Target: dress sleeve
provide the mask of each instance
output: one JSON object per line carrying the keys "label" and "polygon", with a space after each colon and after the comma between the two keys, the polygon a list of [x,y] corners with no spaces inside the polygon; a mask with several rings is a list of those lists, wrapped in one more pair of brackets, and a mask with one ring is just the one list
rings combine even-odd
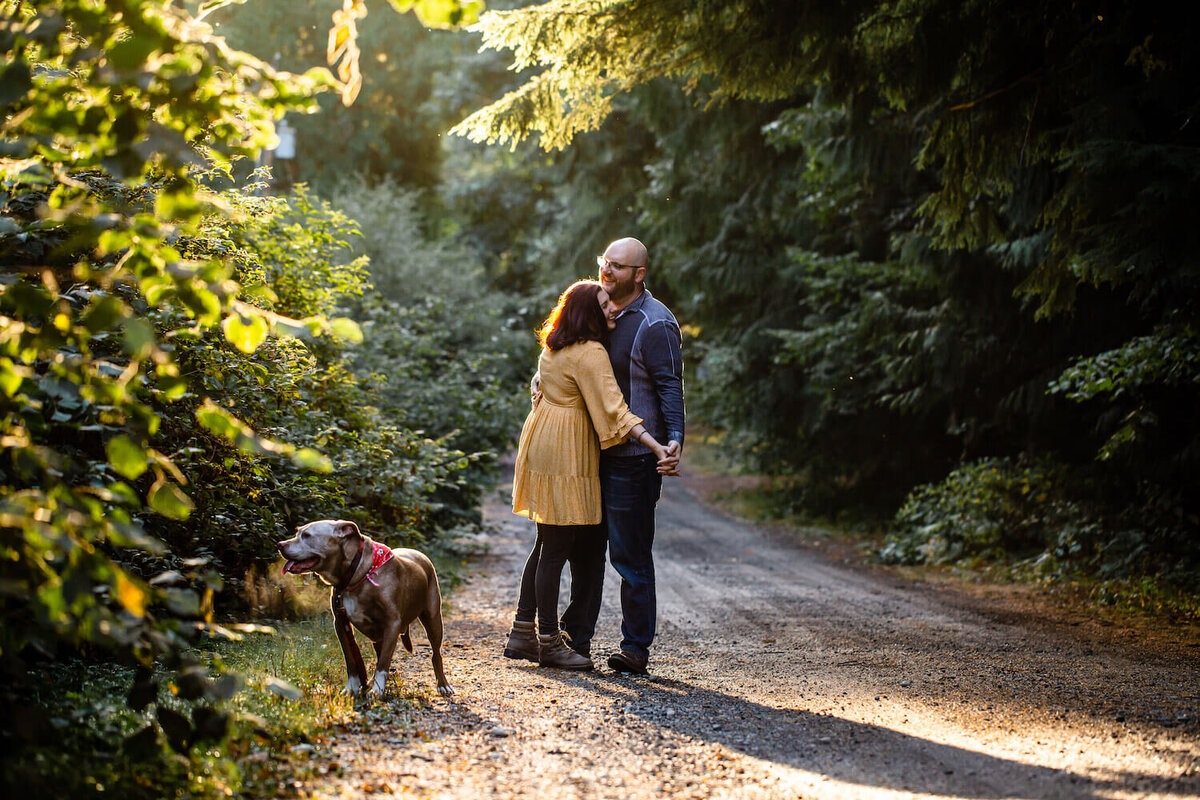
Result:
{"label": "dress sleeve", "polygon": [[577,383],[602,449],[623,443],[628,437],[632,429],[644,421],[631,412],[616,381],[608,355],[601,345],[595,343],[586,346],[580,358]]}

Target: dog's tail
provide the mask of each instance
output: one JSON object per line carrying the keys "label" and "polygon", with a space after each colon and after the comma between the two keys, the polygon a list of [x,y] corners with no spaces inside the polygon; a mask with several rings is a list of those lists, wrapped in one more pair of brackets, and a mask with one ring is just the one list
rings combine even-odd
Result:
{"label": "dog's tail", "polygon": [[407,627],[400,635],[401,642],[408,653],[411,654],[414,652],[413,647]]}

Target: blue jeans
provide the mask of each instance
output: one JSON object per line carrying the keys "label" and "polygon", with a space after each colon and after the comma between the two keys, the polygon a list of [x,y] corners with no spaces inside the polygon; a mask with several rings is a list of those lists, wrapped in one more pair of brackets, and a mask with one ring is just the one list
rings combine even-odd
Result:
{"label": "blue jeans", "polygon": [[[602,530],[606,531],[610,562],[621,578],[622,634],[621,648],[647,655],[656,630],[655,578],[652,550],[655,528],[655,507],[661,493],[662,476],[657,473],[657,460],[653,454],[629,457],[600,457],[600,476],[604,514]],[[572,568],[572,600],[561,621],[576,648],[588,652],[599,612],[602,593],[605,541],[598,535],[577,537],[570,557]]]}

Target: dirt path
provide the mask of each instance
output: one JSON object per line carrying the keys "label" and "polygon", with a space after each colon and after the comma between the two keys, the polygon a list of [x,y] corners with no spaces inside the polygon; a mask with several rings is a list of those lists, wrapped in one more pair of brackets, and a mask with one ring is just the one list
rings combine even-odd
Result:
{"label": "dirt path", "polygon": [[[532,538],[529,525],[494,501],[487,511],[494,531],[469,583],[453,595],[448,620],[447,671],[460,694],[449,703],[433,694],[427,647],[418,640],[416,657],[401,658],[394,681],[428,699],[422,711],[400,715],[385,704],[364,716],[364,726],[338,735],[329,750],[335,768],[303,789],[319,797],[558,798],[1091,798],[1200,797],[1200,637],[1191,628],[1157,637],[1077,618],[1047,622],[1007,603],[1000,612],[960,591],[909,582],[878,572],[841,566],[798,533],[764,529],[738,522],[705,504],[701,478],[668,481],[658,516],[659,631],[648,677],[627,677],[607,670],[574,675],[500,657],[522,561]],[[595,648],[604,654],[620,640],[616,577],[611,570]]]}

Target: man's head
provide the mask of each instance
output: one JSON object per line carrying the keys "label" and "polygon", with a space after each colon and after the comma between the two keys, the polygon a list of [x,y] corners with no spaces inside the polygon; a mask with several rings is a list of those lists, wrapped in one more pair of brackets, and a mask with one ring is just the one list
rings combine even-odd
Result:
{"label": "man's head", "polygon": [[643,243],[631,236],[611,242],[597,261],[599,268],[599,279],[613,304],[622,308],[633,300],[641,293],[649,261],[647,249]]}

